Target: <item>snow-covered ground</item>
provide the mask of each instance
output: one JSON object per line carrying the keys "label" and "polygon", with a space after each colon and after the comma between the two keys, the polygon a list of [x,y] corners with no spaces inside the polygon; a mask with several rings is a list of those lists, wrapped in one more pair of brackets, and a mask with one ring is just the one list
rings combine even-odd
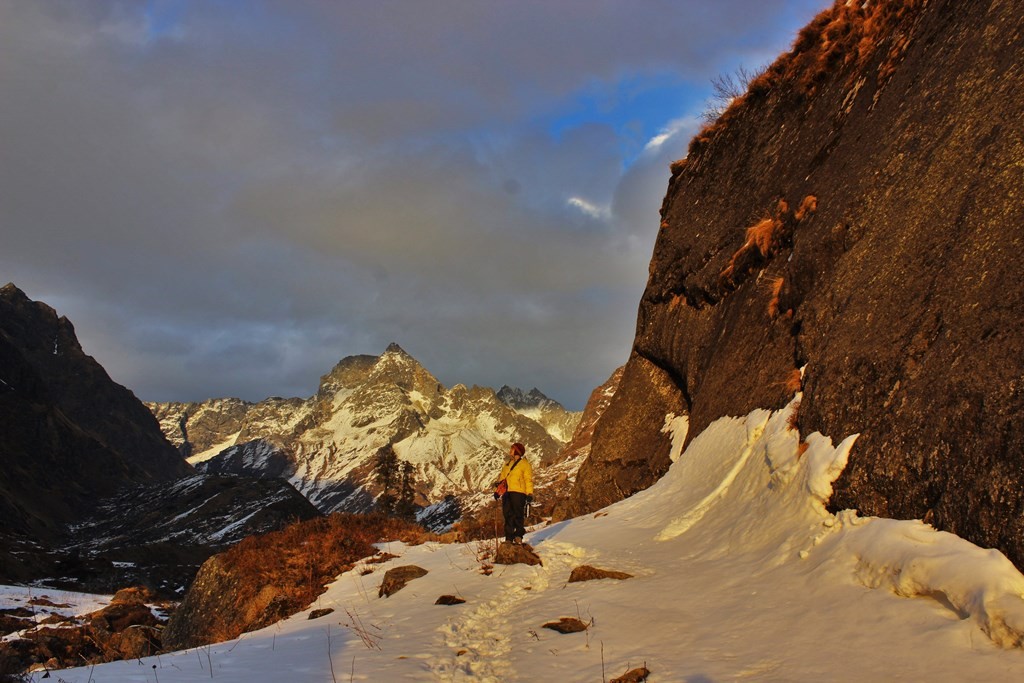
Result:
{"label": "snow-covered ground", "polygon": [[[645,664],[653,681],[950,681],[1024,680],[1024,651],[1012,648],[1024,632],[1024,577],[1002,556],[917,522],[828,514],[823,505],[854,441],[852,436],[837,446],[821,435],[808,436],[809,449],[800,455],[798,434],[787,426],[788,411],[756,411],[745,417],[720,419],[696,438],[657,485],[598,513],[536,530],[527,539],[545,561],[543,567],[497,566],[489,576],[481,572],[480,544],[387,547],[399,556],[364,576],[360,567],[339,577],[312,608],[334,607],[331,615],[309,621],[308,611],[235,641],[160,657],[59,672],[66,683],[138,681],[276,682],[281,681],[603,681]],[[430,571],[389,598],[377,598],[377,588],[387,567],[416,564]],[[571,569],[582,564],[628,572],[632,579],[566,583]],[[563,635],[541,626],[565,616],[591,623],[587,631]],[[461,596],[466,604],[440,607],[434,602],[442,593]],[[686,420],[665,420],[680,440]]]}

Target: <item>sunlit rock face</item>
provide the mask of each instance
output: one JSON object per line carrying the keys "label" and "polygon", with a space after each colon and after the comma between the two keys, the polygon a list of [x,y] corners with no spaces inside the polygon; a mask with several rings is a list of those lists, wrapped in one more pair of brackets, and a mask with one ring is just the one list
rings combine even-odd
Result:
{"label": "sunlit rock face", "polygon": [[1024,17],[1013,3],[906,2],[837,3],[803,30],[791,50],[750,84],[750,90],[692,142],[687,158],[673,165],[647,287],[639,306],[637,335],[621,386],[596,432],[592,455],[580,474],[570,507],[577,515],[629,494],[661,475],[671,462],[663,424],[645,405],[689,413],[691,437],[722,415],[743,415],[756,407],[782,407],[799,389],[804,392],[797,423],[802,433],[861,434],[830,502],[833,509],[858,508],[863,514],[922,519],[986,547],[996,547],[1024,567],[1024,353],[1024,291],[1019,253],[1024,237],[1024,204],[1020,192],[1024,146],[1017,123],[1024,114],[1021,30]]}

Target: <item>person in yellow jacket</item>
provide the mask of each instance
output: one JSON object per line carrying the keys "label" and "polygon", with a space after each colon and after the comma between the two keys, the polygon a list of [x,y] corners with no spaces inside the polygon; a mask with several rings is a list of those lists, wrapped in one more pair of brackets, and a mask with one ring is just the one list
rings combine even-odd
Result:
{"label": "person in yellow jacket", "polygon": [[[510,543],[521,544],[525,533],[525,509],[527,504],[533,500],[532,466],[525,457],[525,446],[518,442],[511,445],[510,458],[504,465],[501,471],[494,495],[495,499],[501,498],[504,521],[505,540]],[[502,492],[503,481],[507,488]]]}

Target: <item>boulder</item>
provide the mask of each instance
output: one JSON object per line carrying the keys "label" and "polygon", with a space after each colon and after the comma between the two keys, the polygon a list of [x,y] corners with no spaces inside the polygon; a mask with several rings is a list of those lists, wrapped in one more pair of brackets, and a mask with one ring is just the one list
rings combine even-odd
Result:
{"label": "boulder", "polygon": [[585,631],[589,628],[589,624],[583,622],[579,619],[574,617],[562,617],[556,622],[550,622],[543,625],[543,628],[551,629],[563,634],[573,633]]}
{"label": "boulder", "polygon": [[579,582],[602,579],[608,579],[625,580],[633,577],[633,575],[623,572],[597,568],[587,565],[582,565],[572,570],[568,582]]}
{"label": "boulder", "polygon": [[645,666],[630,670],[621,676],[611,679],[610,683],[642,683],[647,680],[651,672]]}
{"label": "boulder", "polygon": [[494,561],[497,564],[511,565],[514,564],[524,564],[534,566],[543,564],[540,558],[534,551],[532,547],[526,544],[515,544],[504,542],[499,545]]}
{"label": "boulder", "polygon": [[467,601],[454,595],[442,595],[435,601],[435,605],[454,605],[463,604]]}
{"label": "boulder", "polygon": [[426,575],[428,571],[420,567],[413,565],[405,565],[390,569],[386,572],[379,589],[379,597],[389,597],[403,588],[409,581]]}

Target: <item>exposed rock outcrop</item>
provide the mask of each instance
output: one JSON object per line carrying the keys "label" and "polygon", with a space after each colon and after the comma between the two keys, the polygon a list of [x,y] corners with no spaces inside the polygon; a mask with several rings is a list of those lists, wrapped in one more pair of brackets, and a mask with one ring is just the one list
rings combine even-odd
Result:
{"label": "exposed rock outcrop", "polygon": [[792,50],[751,82],[749,91],[692,142],[686,159],[673,165],[648,284],[640,304],[635,344],[619,391],[596,432],[592,456],[580,473],[569,513],[592,511],[649,484],[668,468],[668,438],[660,433],[665,412],[689,412],[691,438],[718,417],[780,407],[802,388],[798,427],[836,437],[861,433],[830,504],[835,508],[853,507],[865,514],[922,519],[985,547],[997,547],[1024,568],[1024,329],[1021,254],[1024,205],[1020,193],[1024,140],[1019,123],[1024,117],[1024,17],[1017,3],[1001,0],[967,3],[950,0],[889,0],[867,3],[838,2],[801,32]]}

